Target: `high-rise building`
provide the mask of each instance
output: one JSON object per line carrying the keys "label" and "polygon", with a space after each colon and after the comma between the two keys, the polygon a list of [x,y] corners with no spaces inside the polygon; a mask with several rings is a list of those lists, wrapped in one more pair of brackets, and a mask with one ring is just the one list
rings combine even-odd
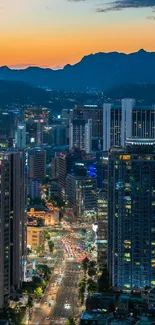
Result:
{"label": "high-rise building", "polygon": [[87,174],[87,169],[85,166],[81,166],[81,163],[77,163],[75,164],[80,165],[74,173],[70,174],[67,175],[66,182],[66,192],[68,199],[68,203],[70,208],[73,208],[73,212],[76,219],[80,222],[87,222],[87,221],[91,222],[96,220],[97,208],[97,182],[96,177]]}
{"label": "high-rise building", "polygon": [[75,150],[71,152],[64,152],[60,154],[58,164],[58,182],[60,191],[60,195],[62,199],[65,199],[66,193],[66,180],[67,174],[69,174],[73,169],[74,163],[81,160],[82,158],[82,152],[79,150]]}
{"label": "high-rise building", "polygon": [[66,127],[69,126],[69,121],[73,119],[73,109],[63,109],[62,112],[62,117],[61,115],[62,122]]}
{"label": "high-rise building", "polygon": [[59,156],[56,155],[53,159],[52,157],[51,166],[51,175],[52,179],[58,179],[59,175]]}
{"label": "high-rise building", "polygon": [[46,175],[46,151],[40,148],[36,148],[38,147],[31,149],[29,152],[28,161],[29,159],[29,178],[36,179],[40,181],[42,181],[45,179]]}
{"label": "high-rise building", "polygon": [[67,129],[65,125],[61,125],[62,124],[58,125],[53,125],[52,128],[52,145],[57,146],[63,146],[67,145]]}
{"label": "high-rise building", "polygon": [[26,133],[27,137],[26,142],[33,147],[34,146],[41,146],[39,145],[43,144],[43,132],[46,125],[46,120],[42,119],[39,116],[37,119],[37,117],[34,119],[29,119],[26,123]]}
{"label": "high-rise building", "polygon": [[99,105],[75,105],[75,107],[73,111],[73,119],[78,119],[87,120],[92,119],[93,123],[92,124],[92,136],[93,138],[102,139],[103,137],[103,108],[98,106]]}
{"label": "high-rise building", "polygon": [[41,146],[39,145],[43,144],[43,133],[44,127],[48,125],[49,113],[48,109],[43,107],[27,107],[29,108],[25,108],[24,113],[23,119],[26,125],[26,133],[27,137],[26,141],[27,143],[28,144],[32,146]]}
{"label": "high-rise building", "polygon": [[12,137],[12,138],[14,137],[14,133],[19,122],[20,114],[18,110],[12,110],[8,109],[4,108],[6,109],[0,109],[0,138],[1,136]]}
{"label": "high-rise building", "polygon": [[35,179],[31,179],[33,178],[29,179],[28,186],[28,194],[31,199],[36,200],[34,199],[39,198],[40,200],[41,196],[41,184],[39,180]]}
{"label": "high-rise building", "polygon": [[[0,293],[0,304],[3,308],[4,303],[4,299],[9,293],[12,288],[20,288],[23,278],[23,265],[25,261],[26,251],[26,230],[25,197],[25,173],[24,175],[25,157],[24,152],[10,151],[5,151],[0,153],[0,171],[1,181],[0,188],[0,221],[1,219],[0,228],[0,254],[1,260],[0,267],[0,284],[1,288]],[[4,279],[4,284],[1,280]]]}
{"label": "high-rise building", "polygon": [[126,148],[112,148],[109,153],[109,165],[108,214],[108,266],[113,287],[128,288],[151,286],[155,285],[155,139],[128,139],[126,143]]}
{"label": "high-rise building", "polygon": [[5,296],[7,296],[10,292],[10,166],[9,161],[5,159],[1,159],[0,162],[0,262],[0,308],[1,310],[4,306],[4,302]]}
{"label": "high-rise building", "polygon": [[107,266],[107,256],[108,236],[108,208],[107,191],[101,190],[100,190],[98,194],[97,203],[97,220],[96,225],[97,223],[96,239],[97,255],[97,259],[98,267],[100,271],[106,266]]}
{"label": "high-rise building", "polygon": [[86,120],[78,119],[74,119],[70,121],[69,132],[69,145],[70,149],[77,148],[79,148],[80,150],[84,150],[87,152],[85,153],[90,153],[92,150],[92,119]]}
{"label": "high-rise building", "polygon": [[17,127],[17,129],[15,139],[16,147],[20,149],[22,149],[26,148],[26,125],[24,124],[19,124]]}
{"label": "high-rise building", "polygon": [[131,137],[140,138],[155,138],[155,106],[137,106],[134,99],[123,99],[120,105],[109,104],[107,103],[103,105],[103,150],[108,151],[111,147],[116,146],[125,146],[125,142],[127,138]]}
{"label": "high-rise building", "polygon": [[97,171],[97,188],[100,190],[106,189],[108,180],[107,181],[108,175],[108,153],[106,152],[101,151],[97,151],[96,154],[95,160],[94,161],[94,165]]}
{"label": "high-rise building", "polygon": [[49,113],[48,108],[40,107],[27,107],[26,109],[25,107],[24,114],[24,121],[26,122],[33,119],[39,118],[43,120],[44,120],[44,122],[48,123]]}

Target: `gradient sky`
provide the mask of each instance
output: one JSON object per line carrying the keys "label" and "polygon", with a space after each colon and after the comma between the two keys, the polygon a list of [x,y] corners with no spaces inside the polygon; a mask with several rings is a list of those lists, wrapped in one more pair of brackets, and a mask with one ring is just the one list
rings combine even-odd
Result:
{"label": "gradient sky", "polygon": [[72,64],[78,61],[85,55],[102,51],[105,52],[114,51],[125,52],[127,53],[136,51],[141,48],[151,51],[155,51],[155,0],[117,0],[119,1],[105,0],[0,0],[0,65],[6,65],[19,68],[31,65],[46,66],[57,68],[63,66],[68,63]]}

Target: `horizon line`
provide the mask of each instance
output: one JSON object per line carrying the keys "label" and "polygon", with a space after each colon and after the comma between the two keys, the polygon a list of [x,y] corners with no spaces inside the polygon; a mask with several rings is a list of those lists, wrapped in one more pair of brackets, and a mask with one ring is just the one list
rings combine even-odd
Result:
{"label": "horizon line", "polygon": [[68,63],[67,63],[63,66],[59,65],[51,67],[53,66],[49,65],[38,65],[34,63],[25,63],[17,64],[19,63],[12,65],[4,65],[0,66],[0,68],[6,68],[12,70],[25,70],[29,68],[38,68],[43,69],[58,70],[62,70],[68,65],[73,66],[81,62],[83,58],[93,55],[102,54],[118,53],[119,54],[129,55],[143,51],[147,53],[155,53],[155,51],[148,51],[142,48],[136,51],[130,52],[109,51],[107,52],[101,52],[103,51],[91,53],[87,55],[85,55],[78,61],[72,64]]}

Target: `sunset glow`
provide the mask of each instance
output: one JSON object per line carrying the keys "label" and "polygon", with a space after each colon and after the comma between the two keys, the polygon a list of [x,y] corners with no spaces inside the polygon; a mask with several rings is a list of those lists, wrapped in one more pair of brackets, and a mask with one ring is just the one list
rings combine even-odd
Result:
{"label": "sunset glow", "polygon": [[[0,7],[0,38],[1,42],[0,65],[6,65],[19,68],[31,65],[54,67],[55,68],[61,67],[68,63],[72,64],[77,62],[85,55],[102,51],[104,52],[115,51],[128,53],[136,51],[141,48],[145,48],[145,50],[151,51],[155,51],[155,20],[152,19],[152,8],[139,9],[135,8],[116,11],[102,12],[96,12],[98,3],[94,0],[79,1],[55,0],[17,0],[13,1],[9,0],[5,0]],[[100,4],[108,1],[101,0]]]}

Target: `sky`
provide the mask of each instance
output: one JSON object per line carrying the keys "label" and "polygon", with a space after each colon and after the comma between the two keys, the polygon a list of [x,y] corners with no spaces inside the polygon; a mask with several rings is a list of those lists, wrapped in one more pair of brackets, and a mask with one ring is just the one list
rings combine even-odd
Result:
{"label": "sky", "polygon": [[49,67],[57,69],[62,67],[68,63],[73,64],[81,60],[83,56],[87,55],[91,53],[116,51],[128,53],[136,51],[142,48],[148,51],[155,51],[155,0],[57,0],[0,0],[0,66],[5,65],[14,68],[23,68],[29,66],[34,66]]}

